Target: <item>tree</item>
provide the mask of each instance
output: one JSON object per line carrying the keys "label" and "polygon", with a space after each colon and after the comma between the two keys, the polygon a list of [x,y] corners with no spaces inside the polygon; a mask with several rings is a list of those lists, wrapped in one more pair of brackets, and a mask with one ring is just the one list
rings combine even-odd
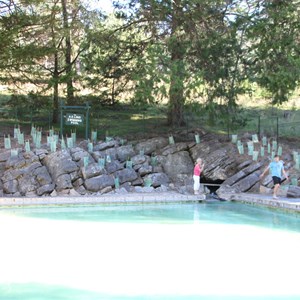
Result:
{"label": "tree", "polygon": [[1,45],[4,50],[1,54],[4,62],[3,66],[4,72],[9,78],[13,78],[15,85],[22,81],[30,82],[35,85],[38,93],[47,93],[48,90],[53,88],[53,107],[54,109],[53,120],[57,122],[58,116],[58,107],[59,85],[63,83],[67,84],[67,99],[70,104],[74,104],[74,90],[73,83],[75,76],[74,66],[80,54],[83,50],[81,46],[84,26],[81,20],[86,12],[80,5],[74,5],[78,2],[63,0],[52,0],[45,3],[37,0],[32,0],[25,3],[21,2],[13,5],[11,0],[6,13],[0,17],[0,34],[10,38],[7,44]]}
{"label": "tree", "polygon": [[89,87],[99,94],[99,102],[114,105],[120,100],[121,95],[131,88],[127,87],[132,78],[136,56],[137,48],[134,41],[136,38],[131,32],[122,30],[122,23],[112,15],[105,17],[99,13],[93,20],[92,28],[88,30],[86,50],[82,56],[82,61],[86,75],[85,78]]}
{"label": "tree", "polygon": [[247,29],[247,37],[251,44],[248,59],[248,64],[251,71],[251,80],[257,83],[271,93],[272,97],[272,104],[280,104],[288,100],[290,93],[295,90],[299,82],[300,76],[300,21],[299,8],[300,2],[296,0],[283,0],[269,1],[257,1],[257,5],[259,5],[260,9],[255,18]]}
{"label": "tree", "polygon": [[[206,77],[206,81],[212,85],[217,84],[220,90],[220,77],[225,78],[225,71],[222,76],[219,71],[219,76],[213,76],[213,81],[208,78],[213,75],[209,70],[213,64],[218,71],[222,65],[223,72],[227,67],[227,74],[231,74],[231,84],[229,87],[231,92],[227,92],[227,97],[233,104],[234,98],[232,92],[238,78],[232,74],[231,66],[235,67],[235,75],[237,72],[237,65],[239,65],[239,58],[234,58],[230,55],[234,52],[230,49],[236,47],[237,43],[236,39],[232,35],[229,23],[225,21],[231,1],[211,1],[205,0],[201,1],[191,0],[157,1],[159,0],[131,0],[129,3],[129,13],[127,16],[127,26],[134,26],[144,33],[144,38],[140,43],[144,45],[147,44],[146,50],[156,48],[160,48],[161,52],[158,56],[156,68],[157,73],[164,72],[164,75],[160,76],[168,87],[168,124],[178,126],[184,125],[184,106],[188,97],[199,82],[199,75]],[[222,54],[219,50],[223,51],[224,45],[228,52],[224,61]],[[208,48],[214,51],[209,53]],[[153,47],[156,43],[160,46]],[[226,64],[231,64],[230,69]],[[155,86],[159,89],[159,84]],[[168,77],[164,76],[168,73]],[[219,95],[215,94],[214,97]]]}

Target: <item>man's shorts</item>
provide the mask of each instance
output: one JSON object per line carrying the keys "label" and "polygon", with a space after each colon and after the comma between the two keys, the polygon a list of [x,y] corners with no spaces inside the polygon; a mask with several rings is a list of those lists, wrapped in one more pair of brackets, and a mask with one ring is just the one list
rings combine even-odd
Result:
{"label": "man's shorts", "polygon": [[279,184],[281,184],[282,181],[280,177],[274,176],[272,176],[273,181],[274,185]]}

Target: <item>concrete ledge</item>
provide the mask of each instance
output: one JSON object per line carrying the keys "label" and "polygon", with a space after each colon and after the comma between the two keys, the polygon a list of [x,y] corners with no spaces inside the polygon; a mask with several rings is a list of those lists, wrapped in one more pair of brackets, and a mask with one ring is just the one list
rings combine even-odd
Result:
{"label": "concrete ledge", "polygon": [[273,199],[271,195],[254,194],[246,193],[239,193],[235,194],[228,194],[222,195],[226,200],[231,201],[235,201],[239,202],[255,204],[269,207],[273,208],[277,208],[290,211],[300,212],[300,199],[298,198],[294,198],[280,197],[280,195],[278,199]]}
{"label": "concrete ledge", "polygon": [[48,205],[59,205],[92,204],[123,204],[146,203],[171,203],[196,202],[203,201],[207,198],[204,194],[196,195],[186,195],[178,193],[172,192],[167,193],[139,193],[117,194],[107,194],[96,196],[91,196],[67,197],[69,196],[61,197],[60,196],[54,197],[12,197],[0,198],[0,207],[15,206],[25,206]]}

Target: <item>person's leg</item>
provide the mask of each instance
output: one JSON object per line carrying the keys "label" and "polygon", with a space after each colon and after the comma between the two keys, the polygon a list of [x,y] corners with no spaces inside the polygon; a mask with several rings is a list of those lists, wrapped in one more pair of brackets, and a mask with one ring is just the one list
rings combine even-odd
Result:
{"label": "person's leg", "polygon": [[194,182],[194,194],[199,194],[200,182],[200,176],[195,176],[194,174],[193,178]]}
{"label": "person's leg", "polygon": [[275,198],[277,198],[277,193],[280,186],[280,185],[278,182],[276,185],[275,183],[273,194],[273,198],[277,199]]}

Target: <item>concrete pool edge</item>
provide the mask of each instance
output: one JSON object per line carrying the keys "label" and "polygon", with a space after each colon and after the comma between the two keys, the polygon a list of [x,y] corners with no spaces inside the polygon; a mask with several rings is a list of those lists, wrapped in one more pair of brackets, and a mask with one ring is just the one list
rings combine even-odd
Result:
{"label": "concrete pool edge", "polygon": [[[165,193],[150,193],[106,194],[95,196],[88,196],[72,197],[68,196],[44,197],[4,197],[0,198],[0,208],[7,207],[46,205],[70,205],[101,204],[136,204],[159,203],[189,203],[206,201],[206,194],[194,195],[181,194],[176,192],[167,192]],[[295,212],[300,212],[300,198],[291,198],[281,197],[278,199],[272,199],[271,195],[245,193],[229,194],[223,195],[225,200],[251,204]],[[211,202],[208,198],[206,202]]]}
{"label": "concrete pool edge", "polygon": [[267,207],[296,212],[300,213],[300,199],[298,198],[294,198],[280,197],[277,199],[273,199],[271,195],[259,194],[243,193],[229,194],[229,193],[224,195],[224,199],[228,201],[233,201],[238,202],[258,205]]}
{"label": "concrete pool edge", "polygon": [[0,207],[22,206],[45,205],[59,205],[92,204],[124,204],[147,203],[161,203],[196,202],[203,201],[207,198],[204,194],[196,195],[187,195],[174,192],[170,192],[166,193],[143,193],[113,194],[108,194],[96,196],[87,196],[73,197],[67,196],[45,197],[4,197],[0,198]]}

